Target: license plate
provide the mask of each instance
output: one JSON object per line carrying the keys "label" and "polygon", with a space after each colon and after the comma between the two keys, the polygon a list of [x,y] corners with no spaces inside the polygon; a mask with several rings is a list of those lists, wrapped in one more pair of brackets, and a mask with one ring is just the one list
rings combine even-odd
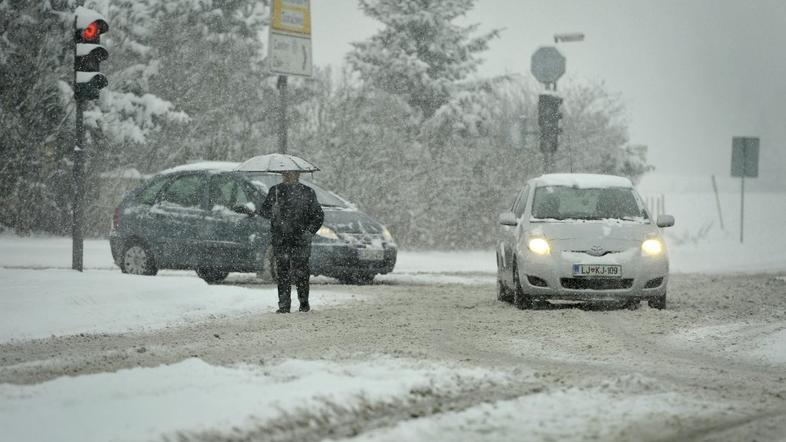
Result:
{"label": "license plate", "polygon": [[588,264],[573,264],[573,276],[586,276],[590,277],[594,276],[601,277],[621,277],[622,275],[620,265],[610,265]]}
{"label": "license plate", "polygon": [[384,249],[377,249],[363,248],[359,250],[359,259],[363,260],[374,261],[384,260]]}

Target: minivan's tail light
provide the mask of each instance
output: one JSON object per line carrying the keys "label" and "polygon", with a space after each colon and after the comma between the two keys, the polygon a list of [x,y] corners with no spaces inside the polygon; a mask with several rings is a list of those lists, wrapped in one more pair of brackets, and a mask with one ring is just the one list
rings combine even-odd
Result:
{"label": "minivan's tail light", "polygon": [[119,208],[115,208],[113,215],[112,224],[112,230],[116,230],[119,226],[120,216],[120,210]]}

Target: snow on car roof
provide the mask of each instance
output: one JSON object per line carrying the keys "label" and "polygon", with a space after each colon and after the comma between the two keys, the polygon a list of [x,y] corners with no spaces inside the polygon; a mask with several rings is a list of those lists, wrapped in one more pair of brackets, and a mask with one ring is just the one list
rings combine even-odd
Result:
{"label": "snow on car roof", "polygon": [[532,180],[537,186],[563,186],[583,188],[632,187],[634,186],[628,178],[610,175],[592,174],[546,174]]}
{"label": "snow on car roof", "polygon": [[173,167],[160,172],[161,174],[165,174],[177,172],[188,171],[210,170],[223,171],[233,171],[241,163],[235,162],[211,161],[202,161]]}

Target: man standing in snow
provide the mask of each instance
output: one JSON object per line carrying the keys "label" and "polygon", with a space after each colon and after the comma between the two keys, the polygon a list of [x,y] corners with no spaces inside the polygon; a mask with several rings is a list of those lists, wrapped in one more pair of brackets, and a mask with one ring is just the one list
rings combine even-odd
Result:
{"label": "man standing in snow", "polygon": [[264,202],[259,210],[259,214],[271,220],[271,243],[277,271],[279,306],[277,313],[289,313],[291,304],[291,287],[293,282],[297,289],[299,304],[299,311],[306,312],[310,311],[309,298],[309,262],[312,238],[323,223],[324,214],[313,189],[299,182],[299,172],[287,171],[282,173],[282,183],[275,185],[270,189]]}

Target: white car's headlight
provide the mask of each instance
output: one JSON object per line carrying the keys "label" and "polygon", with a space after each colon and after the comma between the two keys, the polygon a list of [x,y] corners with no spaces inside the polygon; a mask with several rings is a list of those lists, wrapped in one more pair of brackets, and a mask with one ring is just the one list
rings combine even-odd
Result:
{"label": "white car's headlight", "polygon": [[662,254],[664,250],[663,243],[658,239],[647,239],[642,243],[641,248],[644,255],[651,256],[657,256]]}
{"label": "white car's headlight", "polygon": [[339,238],[335,231],[334,230],[324,226],[323,226],[317,231],[317,235],[329,239],[338,240]]}
{"label": "white car's headlight", "polygon": [[550,246],[547,240],[543,238],[533,238],[529,240],[528,245],[529,250],[536,254],[541,255],[546,255],[550,254]]}
{"label": "white car's headlight", "polygon": [[383,226],[383,232],[382,232],[384,240],[390,242],[394,242],[393,236],[392,235],[387,228]]}

